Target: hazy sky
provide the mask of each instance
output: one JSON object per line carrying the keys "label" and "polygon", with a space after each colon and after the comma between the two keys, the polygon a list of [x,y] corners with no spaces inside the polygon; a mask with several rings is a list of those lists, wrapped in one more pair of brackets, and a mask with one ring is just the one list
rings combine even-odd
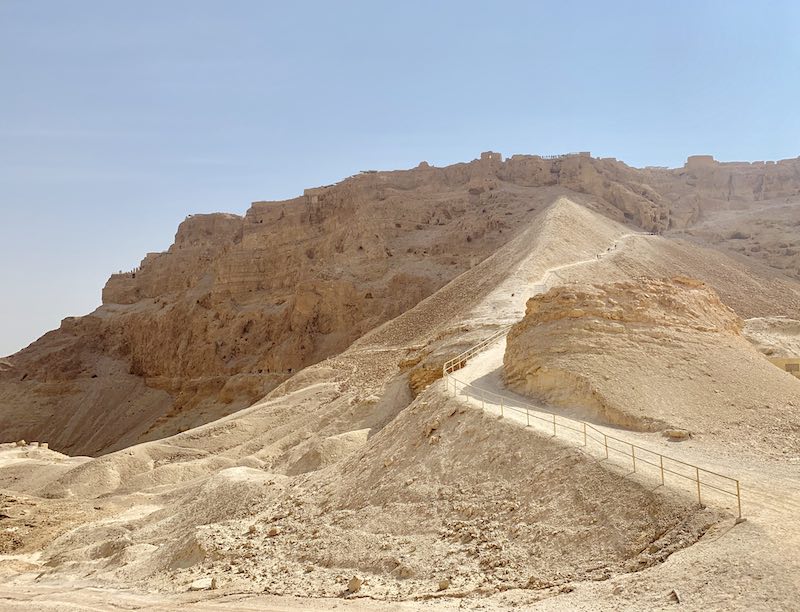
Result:
{"label": "hazy sky", "polygon": [[425,159],[436,166],[473,159],[482,151],[549,154],[579,150],[622,159],[633,165],[681,165],[687,154],[709,153],[726,160],[780,159],[800,155],[800,2],[566,2],[409,2],[127,1],[0,0],[0,356],[20,349],[67,316],[87,313],[99,305],[101,288],[110,272],[135,266],[146,252],[168,248],[178,223],[189,213],[216,211],[243,213],[252,200],[291,198],[307,187],[333,182],[363,169],[407,168]]}

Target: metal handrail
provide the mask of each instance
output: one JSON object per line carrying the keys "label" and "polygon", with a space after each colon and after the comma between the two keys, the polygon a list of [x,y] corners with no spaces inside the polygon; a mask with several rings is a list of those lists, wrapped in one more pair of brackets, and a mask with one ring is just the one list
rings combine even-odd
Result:
{"label": "metal handrail", "polygon": [[[487,398],[499,400],[500,413],[503,418],[505,409],[525,414],[528,427],[532,418],[546,423],[553,429],[553,436],[558,436],[558,427],[583,434],[583,446],[588,446],[588,439],[603,444],[606,459],[609,459],[609,450],[632,458],[633,471],[637,472],[637,461],[660,469],[661,485],[665,485],[665,474],[669,473],[695,483],[697,488],[698,503],[702,504],[702,489],[706,487],[736,498],[738,517],[742,517],[740,484],[739,480],[674,458],[606,434],[585,421],[573,419],[539,408],[521,400],[512,400],[521,406],[504,405],[512,398],[476,387],[455,378],[452,373],[464,367],[470,358],[482,351],[508,333],[511,325],[502,328],[477,344],[444,363],[443,374],[448,391],[452,380],[454,397],[458,395],[458,385],[461,385],[463,391],[467,389],[480,398],[483,409]],[[721,488],[701,479],[701,474],[717,477],[729,483],[736,492]],[[693,477],[664,466],[665,461],[685,466],[695,471]],[[637,450],[658,458],[658,464],[635,454]],[[609,440],[624,445],[625,450],[608,445]],[[602,437],[602,441],[588,433],[593,432]],[[470,396],[465,394],[468,402]],[[549,415],[544,418],[541,414]]]}

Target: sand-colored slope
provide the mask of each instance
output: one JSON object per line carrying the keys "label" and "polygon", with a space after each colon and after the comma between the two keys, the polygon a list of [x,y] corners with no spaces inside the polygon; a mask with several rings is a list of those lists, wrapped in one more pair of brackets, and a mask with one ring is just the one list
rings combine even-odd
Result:
{"label": "sand-colored slope", "polygon": [[[96,380],[88,376],[56,376],[44,381],[26,377],[25,371],[18,368],[9,371],[0,386],[0,429],[3,433],[2,441],[6,442],[21,438],[47,441],[53,448],[72,454],[92,453],[102,449],[109,451],[125,447],[144,434],[171,406],[172,398],[166,391],[148,386],[142,378],[131,374],[126,363],[110,358],[93,359],[102,378]],[[114,406],[109,410],[98,410],[97,406]],[[116,438],[113,432],[120,432]]]}
{"label": "sand-colored slope", "polygon": [[707,212],[701,221],[691,227],[674,233],[691,241],[709,245],[763,263],[782,272],[788,276],[800,281],[800,198],[794,195],[760,202],[749,207],[738,207],[716,212]]}
{"label": "sand-colored slope", "polygon": [[747,439],[749,449],[768,454],[800,454],[800,440],[795,433],[800,427],[800,381],[770,364],[741,334],[742,320],[702,283],[679,278],[671,281],[644,279],[624,283],[563,286],[529,300],[525,318],[509,332],[504,362],[506,383],[515,390],[536,395],[556,405],[584,411],[584,418],[636,430],[651,431],[677,427],[730,442]]}
{"label": "sand-colored slope", "polygon": [[[380,598],[412,596],[435,591],[444,578],[455,593],[488,593],[510,587],[556,590],[564,581],[603,577],[644,567],[695,541],[717,518],[711,513],[697,513],[690,501],[666,491],[654,492],[605,469],[591,458],[441,397],[439,385],[431,386],[412,402],[405,375],[397,367],[411,352],[443,351],[452,355],[463,342],[462,329],[481,333],[485,323],[474,319],[481,303],[541,245],[539,237],[579,226],[584,210],[561,199],[531,229],[407,313],[370,334],[341,355],[302,371],[254,406],[223,419],[158,442],[145,443],[82,463],[68,471],[54,470],[52,479],[1,479],[3,485],[81,508],[89,499],[112,515],[61,532],[40,558],[47,563],[47,581],[72,576],[179,591],[199,576],[214,576],[228,589],[337,596],[344,589],[343,578],[354,572],[368,577],[363,591]],[[553,265],[564,264],[575,243],[547,249]],[[613,224],[598,242],[623,230]]]}
{"label": "sand-colored slope", "polygon": [[180,487],[161,485],[138,494],[112,496],[100,503],[117,508],[56,538],[40,559],[46,564],[45,583],[68,574],[181,592],[197,578],[216,577],[221,588],[236,591],[258,591],[309,596],[338,596],[346,586],[341,577],[356,573],[367,578],[362,593],[382,599],[433,593],[445,579],[454,593],[473,594],[511,587],[545,589],[576,580],[603,578],[656,564],[676,550],[695,542],[718,518],[713,512],[697,512],[690,499],[677,498],[668,491],[654,492],[588,459],[579,451],[530,435],[527,431],[441,397],[432,388],[348,459],[321,470],[293,478],[250,467],[231,467]]}
{"label": "sand-colored slope", "polygon": [[[572,194],[568,197],[558,197],[536,220],[528,230],[484,262],[459,277],[411,311],[365,337],[353,346],[366,346],[370,343],[408,343],[409,349],[401,365],[409,368],[413,386],[422,388],[441,377],[443,363],[455,354],[481,340],[502,325],[507,325],[519,319],[528,297],[543,289],[538,283],[557,282],[561,273],[595,259],[598,252],[620,246],[636,233],[625,226],[596,213],[577,203],[584,200],[583,196]],[[441,327],[434,338],[421,343],[427,323]],[[407,332],[399,338],[395,335],[401,329]]]}
{"label": "sand-colored slope", "polygon": [[[470,338],[465,329],[479,335],[484,333],[485,301],[500,316],[512,312],[518,298],[512,298],[505,282],[509,275],[538,274],[542,266],[567,264],[592,253],[592,244],[605,245],[626,232],[624,226],[611,222],[564,198],[558,198],[523,234],[402,316],[368,334],[345,353],[299,373],[254,406],[230,416],[161,441],[143,444],[93,460],[59,479],[47,487],[47,495],[102,495],[122,489],[136,489],[164,482],[178,482],[245,461],[250,465],[284,471],[292,459],[290,450],[317,437],[333,436],[354,429],[379,428],[412,400],[403,380],[396,382],[398,364],[410,354],[440,352],[451,356]],[[592,239],[586,237],[597,219],[602,223]],[[566,234],[575,237],[556,241],[549,237]],[[535,263],[535,271],[526,271],[527,264]],[[581,251],[577,256],[571,254],[576,247]]]}
{"label": "sand-colored slope", "polygon": [[572,196],[559,198],[544,214],[535,234],[526,240],[527,251],[516,266],[491,293],[484,298],[470,314],[470,323],[477,326],[503,324],[516,322],[530,297],[543,289],[542,284],[557,283],[561,274],[588,261],[595,260],[600,252],[604,253],[622,243],[628,236],[637,234],[628,227],[596,213],[576,202],[584,199]]}
{"label": "sand-colored slope", "polygon": [[[366,578],[361,594],[380,598],[478,595],[526,604],[552,597],[568,597],[568,607],[606,607],[621,604],[611,585],[631,590],[624,601],[654,609],[683,571],[729,588],[745,575],[726,562],[727,550],[742,555],[753,550],[765,526],[742,524],[727,532],[732,520],[713,525],[699,544],[686,548],[716,519],[667,489],[652,491],[580,453],[445,398],[441,384],[435,382],[413,400],[400,364],[418,356],[417,366],[452,354],[506,321],[529,289],[521,284],[550,268],[589,258],[589,264],[560,269],[564,279],[587,268],[619,273],[613,263],[635,245],[660,238],[623,237],[627,230],[562,199],[498,252],[464,273],[405,314],[375,330],[340,355],[301,371],[252,407],[215,422],[157,442],[141,444],[44,477],[14,480],[0,475],[2,486],[34,493],[40,518],[51,504],[81,512],[98,507],[102,516],[81,516],[79,528],[65,522],[49,527],[53,541],[9,587],[23,594],[25,582],[44,570],[36,589],[78,578],[91,583],[172,591],[185,590],[193,579],[217,577],[218,590],[197,594],[198,600],[251,592],[342,595],[353,572]],[[776,568],[775,559],[762,551],[744,559],[767,571]],[[609,241],[624,240],[617,252],[591,263],[592,254],[609,247]],[[781,604],[791,599],[786,573],[773,601]],[[767,601],[765,592],[755,587],[748,592],[748,603]],[[728,547],[726,535],[746,538],[747,546]],[[33,552],[38,545],[23,543],[19,554]],[[638,577],[651,576],[658,594]],[[443,592],[437,591],[443,578],[451,582]],[[500,593],[511,587],[515,598]]]}
{"label": "sand-colored slope", "polygon": [[[704,222],[695,239],[714,222],[716,213],[731,215],[734,207],[755,211],[780,200],[777,234],[772,226],[747,247],[748,255],[770,253],[763,261],[789,273],[797,273],[794,232],[799,208],[785,206],[787,198],[796,201],[798,159],[772,164],[720,164],[707,157],[693,158],[682,169],[635,169],[613,159],[596,159],[584,154],[549,159],[519,154],[504,161],[499,154],[488,152],[472,162],[437,169],[425,164],[406,171],[364,173],[284,202],[255,202],[244,216],[218,213],[189,216],[178,228],[173,245],[166,252],[146,254],[137,270],[112,275],[103,291],[103,306],[87,316],[65,318],[60,327],[5,361],[0,370],[0,427],[7,441],[19,438],[47,439],[54,448],[73,454],[99,455],[145,441],[159,439],[233,413],[253,403],[302,368],[339,353],[371,329],[398,316],[498,250],[529,227],[540,210],[557,195],[570,194],[606,218],[551,232],[557,252],[571,246],[579,254],[593,237],[609,229],[608,218],[649,231],[665,231]],[[485,286],[467,289],[481,295]]]}
{"label": "sand-colored slope", "polygon": [[715,290],[723,302],[743,318],[774,316],[781,315],[791,317],[800,311],[800,282],[788,277],[773,269],[746,258],[731,256],[716,250],[702,247],[685,241],[652,236],[630,238],[625,248],[611,253],[597,263],[567,270],[563,275],[564,282],[591,283],[601,279],[605,282],[624,281],[638,277],[669,278],[676,276],[685,276],[703,281]]}
{"label": "sand-colored slope", "polygon": [[307,190],[304,196],[281,202],[255,202],[243,217],[229,214],[192,215],[179,226],[173,245],[166,252],[146,254],[137,270],[112,275],[103,291],[103,306],[87,316],[66,318],[60,327],[10,358],[0,374],[0,427],[8,439],[46,437],[53,447],[70,453],[98,455],[143,441],[157,439],[228,415],[250,404],[302,368],[336,354],[372,328],[401,314],[494,252],[527,227],[536,213],[556,195],[574,190],[598,195],[597,206],[610,215],[652,228],[667,226],[668,206],[651,190],[641,190],[637,171],[615,162],[600,163],[584,155],[549,161],[535,156],[517,156],[505,162],[495,153],[467,163],[439,169],[423,164],[413,170],[361,174],[330,186]]}
{"label": "sand-colored slope", "polygon": [[[795,554],[798,543],[794,525],[800,515],[800,483],[797,470],[796,425],[797,401],[793,410],[770,411],[779,422],[750,419],[743,428],[736,413],[722,436],[700,435],[678,445],[657,434],[606,430],[613,435],[626,437],[644,447],[741,478],[744,510],[747,521],[672,556],[667,562],[632,576],[621,576],[605,582],[580,585],[573,593],[537,603],[532,609],[553,610],[571,609],[580,610],[615,609],[647,610],[672,608],[676,602],[673,590],[679,592],[683,607],[690,609],[794,610],[800,594],[800,565]],[[765,269],[709,251],[655,237],[641,238],[631,237],[622,247],[602,258],[564,271],[562,282],[579,278],[589,283],[629,280],[620,269],[619,262],[638,273],[676,274],[687,269],[703,274],[743,312],[770,312],[792,311],[798,285]],[[501,371],[503,351],[490,350],[475,357],[458,377],[470,383],[506,395],[497,371]],[[786,382],[786,375],[767,365],[761,356],[754,357],[752,347],[737,342],[732,357],[736,360],[741,352],[753,359],[755,370],[732,382],[737,393],[751,394],[746,385],[761,373],[770,380],[779,375]],[[668,391],[675,400],[691,401],[678,386]],[[709,354],[702,353],[701,372],[708,373]],[[529,601],[522,596],[510,600],[519,605]],[[687,368],[686,377],[696,377],[697,372]],[[760,387],[769,398],[772,389]],[[494,361],[484,358],[491,353],[497,357]],[[755,289],[772,293],[748,293]],[[557,360],[565,354],[551,353]],[[627,373],[624,367],[613,375]],[[568,414],[581,416],[570,409]],[[785,441],[792,447],[780,446]]]}
{"label": "sand-colored slope", "polygon": [[6,361],[0,372],[0,428],[6,441],[22,438],[46,439],[52,447],[73,454],[99,455],[143,441],[158,439],[225,416],[252,404],[302,368],[337,354],[369,330],[401,314],[494,252],[527,227],[540,208],[565,189],[540,184],[522,188],[495,180],[485,193],[469,193],[471,180],[491,175],[493,166],[476,161],[457,176],[443,177],[440,171],[413,171],[409,183],[363,175],[310,196],[284,202],[255,202],[244,218],[233,215],[194,215],[182,223],[168,252],[148,254],[136,272],[112,275],[105,289],[103,306],[87,316],[65,318],[61,326]]}
{"label": "sand-colored slope", "polygon": [[149,478],[158,479],[163,471],[176,480],[185,469],[188,478],[218,469],[220,460],[234,464],[244,459],[272,469],[285,469],[289,450],[315,436],[329,436],[356,429],[379,428],[411,401],[405,381],[393,382],[398,373],[398,364],[411,353],[430,343],[443,342],[458,347],[464,341],[460,337],[463,327],[459,322],[528,255],[542,226],[547,227],[556,210],[578,208],[573,204],[560,199],[541,220],[486,260],[463,274],[410,311],[365,336],[343,354],[307,368],[273,391],[261,402],[225,418],[157,442],[143,444],[98,458],[56,482],[47,491],[51,495],[110,493],[120,487],[140,486],[139,474],[145,487]]}

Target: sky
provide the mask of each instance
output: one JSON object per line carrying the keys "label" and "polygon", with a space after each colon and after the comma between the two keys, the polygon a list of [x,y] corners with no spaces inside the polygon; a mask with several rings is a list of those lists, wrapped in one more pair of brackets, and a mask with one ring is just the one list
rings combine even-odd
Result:
{"label": "sky", "polygon": [[536,1],[495,3],[463,1],[302,1],[0,0],[0,355],[13,354],[67,317],[89,313],[99,305],[101,289],[110,273],[135,267],[147,252],[167,249],[178,225],[188,214],[219,211],[243,214],[252,201],[293,198],[309,187],[331,183],[362,170],[409,168],[424,160],[438,166],[475,159],[482,150],[544,155],[587,150],[598,156],[614,156],[632,165],[681,166],[688,154],[712,154],[720,160],[763,160],[800,156],[800,3],[736,1]]}

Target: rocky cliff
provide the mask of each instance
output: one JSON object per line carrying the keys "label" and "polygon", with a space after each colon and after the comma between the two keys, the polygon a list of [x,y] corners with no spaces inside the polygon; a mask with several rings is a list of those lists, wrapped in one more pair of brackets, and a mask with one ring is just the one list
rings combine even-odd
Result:
{"label": "rocky cliff", "polygon": [[574,411],[579,418],[643,431],[655,431],[677,427],[697,433],[739,438],[752,428],[770,432],[751,444],[765,444],[765,452],[799,447],[792,433],[800,424],[800,417],[794,409],[800,395],[800,382],[771,364],[742,335],[743,321],[704,283],[680,276],[671,280],[644,279],[600,285],[564,285],[529,300],[524,318],[509,331],[504,359],[504,377],[509,388]]}
{"label": "rocky cliff", "polygon": [[8,359],[0,372],[0,426],[6,438],[46,439],[56,448],[70,453],[97,454],[192,427],[245,407],[301,369],[339,352],[366,332],[404,312],[489,255],[535,221],[538,210],[557,195],[567,193],[608,216],[652,232],[692,226],[707,211],[800,193],[800,160],[790,160],[776,164],[719,164],[709,159],[690,160],[683,169],[635,169],[617,161],[580,154],[551,159],[518,154],[506,160],[490,152],[471,162],[437,169],[424,163],[413,170],[363,173],[334,185],[307,190],[303,196],[283,202],[255,202],[243,217],[227,214],[193,215],[180,225],[173,245],[164,253],[149,253],[134,272],[112,275],[103,291],[103,306],[88,316],[63,320],[62,326]]}

